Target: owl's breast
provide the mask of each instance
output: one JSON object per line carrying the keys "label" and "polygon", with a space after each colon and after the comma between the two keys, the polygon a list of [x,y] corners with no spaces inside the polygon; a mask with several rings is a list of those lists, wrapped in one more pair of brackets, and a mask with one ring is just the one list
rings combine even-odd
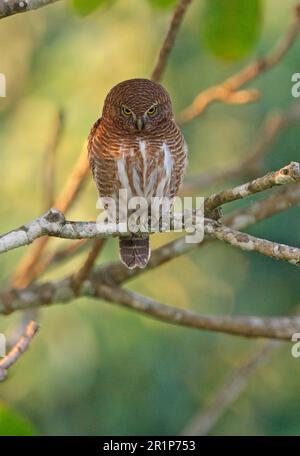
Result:
{"label": "owl's breast", "polygon": [[151,198],[156,196],[159,197],[170,196],[170,192],[174,166],[174,159],[169,146],[166,142],[160,141],[153,141],[137,139],[135,143],[130,145],[123,143],[120,147],[119,157],[116,162],[117,168],[116,177],[119,184],[119,188],[126,189],[129,197],[139,196],[145,198],[150,201]]}

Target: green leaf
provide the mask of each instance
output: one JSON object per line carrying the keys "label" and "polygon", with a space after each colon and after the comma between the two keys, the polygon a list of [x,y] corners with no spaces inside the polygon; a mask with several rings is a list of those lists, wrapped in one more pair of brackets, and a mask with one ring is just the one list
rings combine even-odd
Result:
{"label": "green leaf", "polygon": [[75,11],[80,15],[82,16],[86,16],[90,14],[104,4],[107,3],[107,0],[72,0],[72,6]]}
{"label": "green leaf", "polygon": [[32,425],[29,420],[17,412],[11,409],[7,408],[4,404],[0,403],[0,436],[32,436],[37,435],[37,432]]}
{"label": "green leaf", "polygon": [[261,26],[262,18],[262,0],[205,0],[202,22],[202,28],[204,35],[204,39],[213,54],[227,60],[235,60],[243,58],[254,46],[258,38]]}
{"label": "green leaf", "polygon": [[148,0],[151,5],[155,8],[168,8],[174,6],[177,2],[177,0]]}

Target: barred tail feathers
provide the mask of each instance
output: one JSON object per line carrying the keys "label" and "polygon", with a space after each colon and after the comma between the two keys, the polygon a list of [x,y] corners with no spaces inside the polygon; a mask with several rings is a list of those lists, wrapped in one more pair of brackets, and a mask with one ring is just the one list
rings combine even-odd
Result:
{"label": "barred tail feathers", "polygon": [[130,269],[139,268],[145,268],[149,260],[150,256],[150,250],[149,235],[130,235],[132,236],[122,237],[119,239],[120,257],[122,262],[126,267]]}

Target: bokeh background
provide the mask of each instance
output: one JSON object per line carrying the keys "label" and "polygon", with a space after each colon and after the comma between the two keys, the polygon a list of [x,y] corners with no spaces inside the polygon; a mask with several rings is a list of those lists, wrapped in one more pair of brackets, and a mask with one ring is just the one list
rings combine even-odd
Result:
{"label": "bokeh background", "polygon": [[[258,341],[170,326],[99,301],[81,298],[67,305],[54,305],[40,311],[41,329],[28,352],[9,373],[9,379],[0,385],[0,434],[71,435],[92,435],[179,434],[189,421],[211,401],[226,378],[245,357],[257,349]],[[63,108],[65,115],[65,132],[58,151],[56,167],[56,190],[60,189],[77,158],[91,125],[100,114],[105,94],[116,82],[133,77],[149,77],[172,11],[170,7],[156,8],[146,0],[117,0],[85,17],[80,17],[67,1],[30,13],[22,14],[0,21],[0,71],[7,76],[7,98],[0,98],[0,231],[5,232],[35,218],[44,210],[43,193],[44,154],[58,109]],[[293,266],[254,254],[242,252],[224,244],[215,242],[173,261],[130,282],[127,287],[171,305],[193,309],[201,313],[216,314],[286,315],[298,304],[300,289],[299,271]],[[258,135],[262,121],[269,111],[284,110],[295,101],[291,95],[291,75],[300,71],[299,39],[281,63],[253,83],[264,95],[258,103],[242,106],[214,105],[200,118],[183,128],[190,150],[189,176],[219,166],[232,166],[246,155]],[[203,0],[195,0],[187,14],[171,57],[163,83],[171,93],[177,113],[191,101],[197,92],[222,80],[257,55],[263,55],[287,29],[295,0],[265,0],[257,41],[245,56],[237,60],[223,60],[214,55],[203,37]],[[285,343],[251,378],[244,392],[211,430],[211,435],[300,435],[300,401],[299,388],[300,360],[291,356],[291,343]],[[300,245],[299,207],[295,207],[248,230],[256,235],[292,245]],[[300,161],[300,126],[296,124],[281,134],[264,160],[264,170],[277,169],[292,160]],[[69,215],[70,219],[91,220],[96,218],[96,193],[91,178]],[[0,256],[0,280],[4,288],[7,284],[26,248]],[[43,275],[43,280],[58,278],[78,269],[84,258],[84,254]],[[10,334],[21,319],[20,314],[0,318],[0,332]],[[116,241],[110,240],[97,263],[102,264],[118,258]],[[163,234],[153,237],[154,247],[167,242],[175,236]],[[205,190],[205,194],[242,181],[237,179]],[[252,199],[232,205],[226,211],[256,200]],[[56,240],[48,248],[59,244]]]}

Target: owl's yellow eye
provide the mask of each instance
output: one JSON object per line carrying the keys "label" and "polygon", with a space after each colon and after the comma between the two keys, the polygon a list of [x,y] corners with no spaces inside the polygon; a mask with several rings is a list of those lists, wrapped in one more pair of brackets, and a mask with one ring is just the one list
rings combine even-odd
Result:
{"label": "owl's yellow eye", "polygon": [[132,111],[128,108],[126,106],[122,106],[122,109],[121,110],[123,115],[127,117],[131,116],[132,115]]}
{"label": "owl's yellow eye", "polygon": [[154,105],[148,109],[147,114],[150,116],[154,116],[157,112],[157,107],[158,106]]}

